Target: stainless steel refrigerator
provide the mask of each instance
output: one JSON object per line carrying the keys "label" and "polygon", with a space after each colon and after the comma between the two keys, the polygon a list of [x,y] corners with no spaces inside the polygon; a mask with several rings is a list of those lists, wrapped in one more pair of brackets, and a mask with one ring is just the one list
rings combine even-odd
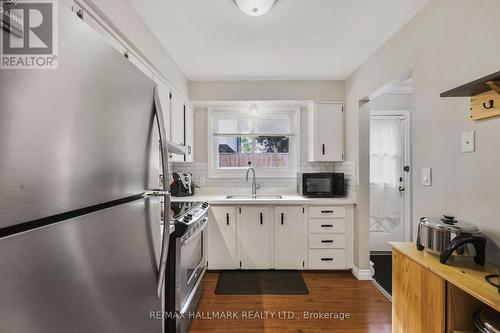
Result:
{"label": "stainless steel refrigerator", "polygon": [[[148,192],[158,187],[160,173],[168,175],[167,146],[161,108],[155,104],[155,86],[153,82],[107,43],[86,24],[61,5],[59,12],[59,68],[55,70],[26,70],[0,69],[0,332],[16,333],[45,332],[162,332],[164,322],[152,313],[163,310],[162,279],[168,246],[168,227],[163,239],[160,235],[161,199],[169,204],[168,192]],[[167,213],[164,220],[168,226],[169,220]],[[160,165],[160,150],[164,160]]]}

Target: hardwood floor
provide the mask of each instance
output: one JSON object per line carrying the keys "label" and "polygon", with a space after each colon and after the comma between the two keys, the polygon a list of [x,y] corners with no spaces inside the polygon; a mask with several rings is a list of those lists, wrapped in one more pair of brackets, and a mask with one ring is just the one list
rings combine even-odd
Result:
{"label": "hardwood floor", "polygon": [[[391,333],[391,302],[369,281],[357,281],[350,272],[303,272],[302,274],[309,290],[309,295],[215,295],[214,291],[218,277],[218,272],[207,272],[206,277],[206,283],[204,292],[198,308],[198,315],[203,315],[205,319],[195,318],[191,324],[189,333],[210,332],[244,333],[271,332],[299,332],[303,333],[316,332],[355,333]],[[303,312],[312,313],[350,313],[350,319],[306,319]],[[214,318],[214,314],[231,311],[231,315],[238,318],[231,318],[226,312],[226,318]],[[294,315],[293,319],[283,319],[277,317],[285,314]],[[250,319],[250,316],[259,315],[264,318]]]}

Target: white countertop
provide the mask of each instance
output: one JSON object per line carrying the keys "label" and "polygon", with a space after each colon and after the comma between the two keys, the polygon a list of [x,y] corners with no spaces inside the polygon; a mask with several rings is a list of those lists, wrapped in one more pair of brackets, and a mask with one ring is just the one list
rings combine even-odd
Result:
{"label": "white countertop", "polygon": [[170,199],[174,202],[187,202],[185,201],[207,202],[213,205],[250,205],[254,204],[267,205],[290,205],[294,204],[305,205],[351,205],[356,204],[355,198],[306,198],[296,194],[283,194],[281,199],[268,198],[260,199],[244,199],[240,198],[234,199],[226,199],[226,196],[234,193],[223,194],[201,193],[193,196],[181,197],[173,197]]}

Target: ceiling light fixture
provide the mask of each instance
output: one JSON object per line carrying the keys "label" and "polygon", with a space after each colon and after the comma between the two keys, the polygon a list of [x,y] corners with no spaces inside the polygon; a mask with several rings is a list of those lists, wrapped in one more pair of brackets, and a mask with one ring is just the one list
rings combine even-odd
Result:
{"label": "ceiling light fixture", "polygon": [[270,10],[277,0],[233,0],[235,3],[243,13],[249,16],[260,16],[266,14]]}

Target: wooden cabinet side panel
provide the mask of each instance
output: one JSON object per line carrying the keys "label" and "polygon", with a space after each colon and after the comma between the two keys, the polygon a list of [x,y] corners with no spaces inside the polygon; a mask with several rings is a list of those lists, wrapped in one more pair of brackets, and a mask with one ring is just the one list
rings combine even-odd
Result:
{"label": "wooden cabinet side panel", "polygon": [[[420,266],[422,277],[422,285],[420,290],[422,294],[422,324],[423,332],[432,332],[441,333],[445,331],[446,315],[446,284],[444,279]],[[417,265],[419,264],[413,263],[413,264]]]}
{"label": "wooden cabinet side panel", "polygon": [[445,281],[435,274],[427,270],[418,264],[397,251],[393,249],[393,261],[392,328],[392,333],[442,333],[445,329]]}
{"label": "wooden cabinet side panel", "polygon": [[447,309],[448,307],[447,316],[447,332],[452,333],[458,331],[474,331],[473,316],[474,313],[486,307],[485,304],[450,283],[447,283]]}

